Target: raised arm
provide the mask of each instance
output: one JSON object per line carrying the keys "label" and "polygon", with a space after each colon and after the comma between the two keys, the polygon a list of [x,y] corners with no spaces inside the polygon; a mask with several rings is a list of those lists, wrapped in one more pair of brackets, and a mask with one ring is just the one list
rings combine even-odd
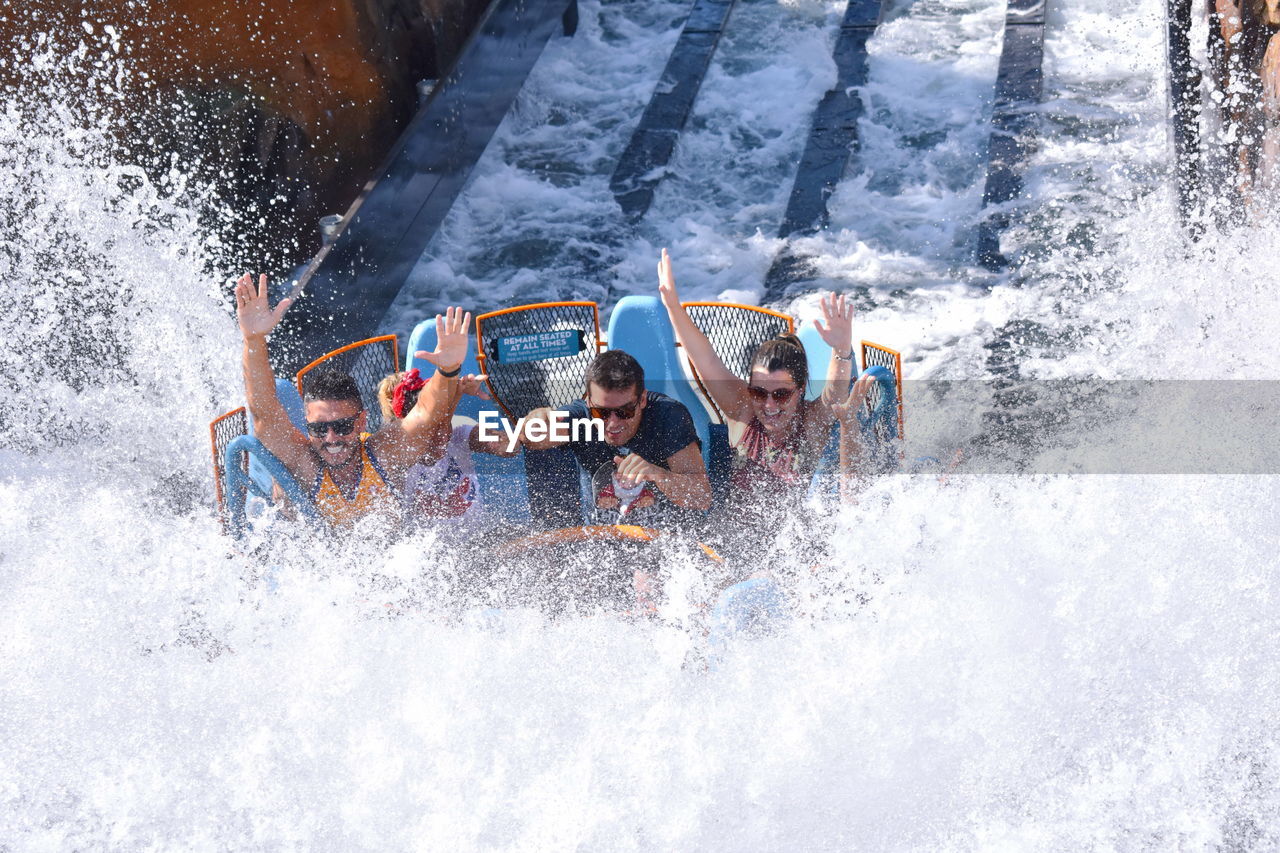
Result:
{"label": "raised arm", "polygon": [[235,289],[237,316],[243,339],[243,367],[247,407],[252,417],[255,437],[293,473],[304,475],[309,468],[307,439],[293,427],[283,406],[276,396],[275,381],[268,358],[267,337],[279,322],[292,301],[284,298],[272,311],[267,299],[267,276],[261,275],[255,288],[251,274],[246,274],[238,280]]}
{"label": "raised arm", "polygon": [[375,445],[375,452],[385,465],[404,470],[421,460],[433,463],[444,455],[451,433],[451,419],[460,397],[461,386],[459,372],[466,353],[471,314],[455,307],[448,307],[445,316],[436,316],[437,346],[434,352],[418,351],[414,356],[435,365],[436,370],[420,393],[414,406],[402,420],[385,423],[371,440]]}
{"label": "raised arm", "polygon": [[665,247],[658,262],[659,294],[677,336],[716,406],[730,419],[744,423],[750,421],[752,414],[747,384],[728,369],[715,351],[706,335],[699,330],[681,304],[675,283],[671,260]]}
{"label": "raised arm", "polygon": [[832,349],[832,355],[828,365],[825,386],[819,402],[831,412],[836,404],[845,402],[853,365],[852,323],[854,312],[852,302],[843,294],[827,293],[821,300],[822,319],[814,323],[819,334]]}
{"label": "raised arm", "polygon": [[500,432],[496,438],[488,439],[481,439],[478,425],[472,428],[469,438],[468,446],[471,451],[507,458],[514,457],[520,455],[520,445],[518,441],[513,447],[506,434]]}

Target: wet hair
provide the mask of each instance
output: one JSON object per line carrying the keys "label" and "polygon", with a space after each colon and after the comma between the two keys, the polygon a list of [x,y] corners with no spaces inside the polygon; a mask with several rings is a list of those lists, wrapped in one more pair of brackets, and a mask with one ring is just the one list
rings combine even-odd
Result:
{"label": "wet hair", "polygon": [[808,361],[803,344],[795,334],[788,334],[766,341],[758,347],[751,361],[751,371],[760,368],[767,372],[783,370],[789,374],[797,387],[803,392],[807,388],[808,378]]}
{"label": "wet hair", "polygon": [[382,379],[378,385],[377,394],[384,421],[390,421],[395,419],[393,408],[393,399],[394,391],[403,376],[403,372],[395,372]]}
{"label": "wet hair", "polygon": [[638,395],[643,395],[645,389],[643,368],[634,357],[622,350],[608,350],[596,356],[588,368],[586,374],[586,381],[588,385],[593,383],[602,389],[608,391],[620,391],[635,387]]}
{"label": "wet hair", "polygon": [[[405,372],[398,371],[383,378],[378,385],[377,394],[384,421],[401,420],[394,412],[394,395],[397,387],[405,377]],[[406,414],[412,410],[416,404],[419,395],[422,389],[420,389],[405,392],[403,396],[404,402],[404,410]]]}
{"label": "wet hair", "polygon": [[342,401],[354,403],[361,411],[365,408],[357,384],[349,375],[335,369],[317,369],[306,374],[303,380],[303,402],[322,401]]}
{"label": "wet hair", "polygon": [[1265,26],[1265,21],[1267,14],[1267,0],[1238,0],[1235,4],[1241,15],[1242,23]]}

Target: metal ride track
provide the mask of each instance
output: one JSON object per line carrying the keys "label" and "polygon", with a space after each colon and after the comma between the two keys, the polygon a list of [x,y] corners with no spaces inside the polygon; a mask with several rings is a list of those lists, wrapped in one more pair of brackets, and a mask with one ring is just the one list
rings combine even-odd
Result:
{"label": "metal ride track", "polygon": [[655,191],[672,156],[681,131],[684,127],[736,0],[695,0],[676,44],[637,127],[616,166],[610,181],[610,188],[628,220],[634,223],[642,219],[652,203]]}
{"label": "metal ride track", "polygon": [[1035,147],[1039,123],[1035,109],[1042,97],[1045,0],[1008,0],[1003,42],[995,91],[995,100],[987,155],[988,167],[983,199],[984,217],[979,226],[977,242],[977,261],[985,267],[995,272],[1007,266],[1007,260],[1000,251],[1000,237],[1011,221],[1009,208],[1022,194],[1026,165]]}
{"label": "metal ride track", "polygon": [[316,356],[372,334],[437,231],[552,35],[559,29],[570,35],[577,26],[577,0],[493,0],[456,62],[400,136],[378,173],[348,210],[336,240],[321,249],[304,270],[290,293],[296,300],[270,341],[273,361],[278,373],[291,374]]}
{"label": "metal ride track", "polygon": [[[778,236],[785,239],[798,234],[811,234],[825,226],[828,216],[827,201],[844,174],[853,155],[859,148],[857,122],[863,113],[863,102],[855,87],[862,87],[867,81],[867,44],[878,25],[881,14],[881,0],[849,0],[834,50],[837,73],[836,85],[824,95],[814,113],[810,129]],[[788,244],[776,256],[766,277],[763,303],[778,302],[790,286],[809,277],[805,259],[793,254]]]}

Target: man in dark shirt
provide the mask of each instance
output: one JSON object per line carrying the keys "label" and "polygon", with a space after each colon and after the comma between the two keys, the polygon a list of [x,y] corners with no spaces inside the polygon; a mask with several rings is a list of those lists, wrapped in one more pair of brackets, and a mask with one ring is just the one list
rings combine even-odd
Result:
{"label": "man in dark shirt", "polygon": [[[585,396],[560,409],[541,408],[526,415],[520,441],[533,450],[567,445],[587,474],[593,477],[596,507],[603,510],[620,510],[626,501],[635,511],[634,522],[664,525],[681,522],[684,511],[704,511],[711,506],[711,489],[692,418],[683,404],[664,395],[645,390],[643,369],[632,356],[620,350],[612,350],[599,354],[587,370]],[[644,488],[637,497],[615,493],[615,488],[633,483]],[[611,462],[617,471],[614,477],[594,476]],[[597,429],[585,429],[595,418],[603,424],[603,441]],[[530,432],[547,438],[529,439]]]}

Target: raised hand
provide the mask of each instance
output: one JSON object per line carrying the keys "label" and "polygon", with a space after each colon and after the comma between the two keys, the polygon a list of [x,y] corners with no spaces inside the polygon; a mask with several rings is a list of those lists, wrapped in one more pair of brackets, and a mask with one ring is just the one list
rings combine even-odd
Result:
{"label": "raised hand", "polygon": [[846,356],[852,352],[852,323],[854,312],[852,301],[843,294],[828,293],[823,296],[821,303],[822,319],[814,323],[821,338],[839,354]]}
{"label": "raised hand", "polygon": [[448,307],[444,316],[436,315],[437,346],[433,352],[421,351],[415,352],[415,357],[427,361],[443,372],[455,371],[465,359],[472,316],[469,312],[464,313],[460,307]]}
{"label": "raised hand", "polygon": [[667,249],[663,247],[657,267],[659,284],[659,295],[662,302],[669,312],[680,310],[680,301],[675,282],[671,260]]}
{"label": "raised hand", "polygon": [[841,424],[848,426],[857,424],[857,415],[869,398],[870,393],[876,382],[874,377],[864,372],[854,383],[846,400],[831,405],[832,411]]}
{"label": "raised hand", "polygon": [[287,298],[280,301],[274,310],[270,309],[267,294],[267,275],[259,275],[258,287],[254,287],[251,274],[246,273],[237,282],[235,288],[237,318],[244,338],[263,337],[270,333],[280,321],[293,301]]}

